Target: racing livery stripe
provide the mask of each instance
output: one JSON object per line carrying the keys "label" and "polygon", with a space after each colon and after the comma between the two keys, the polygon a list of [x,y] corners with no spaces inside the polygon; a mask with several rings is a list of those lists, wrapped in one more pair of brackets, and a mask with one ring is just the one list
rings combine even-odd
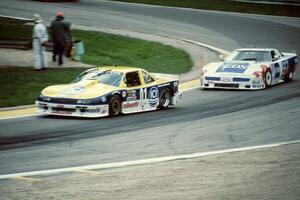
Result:
{"label": "racing livery stripe", "polygon": [[220,72],[235,73],[244,73],[247,69],[249,65],[249,63],[230,63],[226,62],[224,63],[218,68],[216,72]]}

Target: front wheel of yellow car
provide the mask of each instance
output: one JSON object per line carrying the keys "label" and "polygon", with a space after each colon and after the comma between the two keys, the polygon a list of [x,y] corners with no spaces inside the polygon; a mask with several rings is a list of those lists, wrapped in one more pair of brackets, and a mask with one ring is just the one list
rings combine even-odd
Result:
{"label": "front wheel of yellow car", "polygon": [[121,101],[119,96],[114,95],[114,96],[111,97],[109,107],[109,115],[111,116],[115,116],[119,114],[120,114],[121,110]]}

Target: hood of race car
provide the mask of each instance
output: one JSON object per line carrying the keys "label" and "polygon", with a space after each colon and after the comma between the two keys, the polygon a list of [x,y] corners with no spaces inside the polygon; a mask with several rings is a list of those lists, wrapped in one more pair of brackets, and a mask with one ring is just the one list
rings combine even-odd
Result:
{"label": "hood of race car", "polygon": [[252,75],[253,72],[261,70],[261,63],[258,63],[254,61],[226,61],[224,62],[218,62],[210,63],[207,65],[203,67],[203,71],[205,71],[205,74],[208,75],[229,76],[247,76]]}
{"label": "hood of race car", "polygon": [[117,87],[112,86],[99,83],[97,80],[85,80],[72,84],[58,85],[50,86],[46,88],[42,91],[42,95],[50,97],[68,98],[75,99],[86,99],[95,98],[103,95],[113,91],[117,89]]}

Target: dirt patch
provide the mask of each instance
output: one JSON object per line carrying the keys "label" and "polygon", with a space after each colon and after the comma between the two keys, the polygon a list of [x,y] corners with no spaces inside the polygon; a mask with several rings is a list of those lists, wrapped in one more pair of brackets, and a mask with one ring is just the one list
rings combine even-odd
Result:
{"label": "dirt patch", "polygon": [[[8,49],[4,49],[0,48],[0,66],[9,66],[28,67],[32,67],[33,69],[33,54],[31,50],[24,50]],[[50,68],[53,67],[86,67],[90,68],[95,66],[92,65],[86,64],[80,62],[74,61],[70,58],[64,58],[64,64],[63,66],[59,66],[56,62],[52,62],[52,54],[51,52],[47,52],[48,60],[48,64]]]}

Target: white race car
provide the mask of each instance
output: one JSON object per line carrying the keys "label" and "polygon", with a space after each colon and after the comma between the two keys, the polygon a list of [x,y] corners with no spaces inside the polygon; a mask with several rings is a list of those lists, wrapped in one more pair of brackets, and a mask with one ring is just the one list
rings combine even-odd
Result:
{"label": "white race car", "polygon": [[208,88],[237,89],[262,89],[270,87],[272,85],[282,82],[287,82],[292,80],[295,73],[298,60],[296,53],[282,53],[275,49],[244,48],[234,50],[223,62],[213,62],[206,65],[202,68],[200,82],[203,89]]}

